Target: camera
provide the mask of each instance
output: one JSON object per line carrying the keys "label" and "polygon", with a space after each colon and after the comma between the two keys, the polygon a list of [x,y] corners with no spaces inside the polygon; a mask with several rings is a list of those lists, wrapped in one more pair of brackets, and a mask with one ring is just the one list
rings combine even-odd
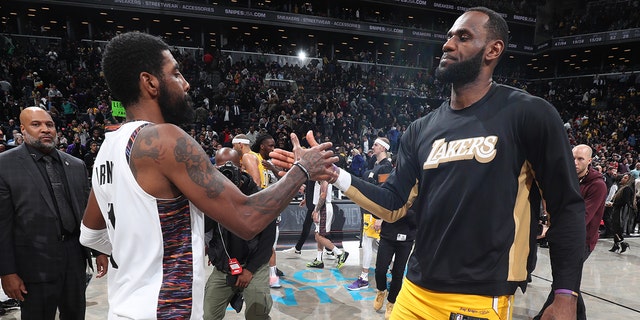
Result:
{"label": "camera", "polygon": [[231,286],[231,287],[235,286],[238,277],[236,276],[238,275],[233,275],[227,274],[226,277],[226,282],[227,286]]}
{"label": "camera", "polygon": [[241,185],[242,181],[241,179],[242,177],[240,169],[234,164],[230,161],[227,161],[226,163],[219,167],[218,168],[219,171],[232,182],[237,186],[239,187]]}

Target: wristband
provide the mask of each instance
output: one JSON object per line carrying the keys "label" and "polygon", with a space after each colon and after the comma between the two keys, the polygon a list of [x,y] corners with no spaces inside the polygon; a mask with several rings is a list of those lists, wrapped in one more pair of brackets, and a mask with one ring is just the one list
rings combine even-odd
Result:
{"label": "wristband", "polygon": [[334,164],[333,165],[333,171],[336,176],[335,179],[333,179],[329,181],[327,181],[331,184],[335,183],[338,179],[340,172],[338,167]]}
{"label": "wristband", "polygon": [[565,289],[556,289],[555,291],[554,289],[554,294],[558,295],[559,294],[571,295],[577,297],[580,295],[576,292],[571,290]]}
{"label": "wristband", "polygon": [[310,175],[307,169],[303,166],[297,161],[293,163],[293,165],[299,167],[305,174],[307,178],[307,180],[310,180]]}

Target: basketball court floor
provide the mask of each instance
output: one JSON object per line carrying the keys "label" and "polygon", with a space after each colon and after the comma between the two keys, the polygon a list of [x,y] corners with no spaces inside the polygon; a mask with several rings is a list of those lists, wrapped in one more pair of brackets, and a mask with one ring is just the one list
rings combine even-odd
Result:
{"label": "basketball court floor", "polygon": [[[343,246],[350,254],[345,266],[339,270],[335,268],[335,260],[325,259],[325,269],[312,269],[306,267],[306,263],[314,259],[316,254],[313,241],[308,241],[301,255],[287,254],[280,251],[291,246],[287,243],[278,244],[278,267],[286,274],[281,280],[282,288],[271,290],[274,303],[271,315],[273,320],[306,319],[340,319],[345,320],[368,319],[384,319],[384,308],[379,312],[375,312],[372,307],[375,291],[373,284],[367,289],[356,291],[348,291],[346,287],[360,275],[360,252],[357,241],[344,241]],[[640,319],[640,238],[628,238],[631,249],[623,254],[608,252],[613,243],[611,239],[600,239],[595,250],[585,264],[582,283],[582,289],[589,319]],[[532,275],[532,280],[525,295],[518,291],[515,298],[514,319],[531,319],[542,305],[550,289],[551,281],[551,273],[547,249],[539,248],[537,268]],[[92,279],[87,292],[87,320],[106,319],[108,309],[106,279]],[[229,307],[225,319],[244,319],[243,314],[238,314]],[[20,319],[20,313],[16,310],[2,316],[2,320]],[[374,278],[371,271],[370,280]]]}

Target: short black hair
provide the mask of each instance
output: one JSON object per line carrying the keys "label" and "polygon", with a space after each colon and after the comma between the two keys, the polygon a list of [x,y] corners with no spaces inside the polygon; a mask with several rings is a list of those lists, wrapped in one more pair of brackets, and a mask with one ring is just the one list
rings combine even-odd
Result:
{"label": "short black hair", "polygon": [[480,7],[475,7],[469,8],[466,12],[474,11],[481,12],[487,15],[489,19],[485,26],[488,31],[488,38],[491,40],[502,40],[504,43],[504,49],[502,53],[504,53],[508,47],[509,34],[509,30],[508,25],[505,19],[500,14],[495,11],[488,8],[479,6]]}
{"label": "short black hair", "polygon": [[137,102],[140,96],[139,81],[139,76],[141,72],[147,72],[159,78],[162,78],[162,68],[164,60],[163,52],[171,49],[164,41],[158,37],[135,31],[137,32],[129,32],[118,35],[110,40],[105,49],[102,61],[102,67],[105,79],[114,99],[120,101],[125,109],[130,105]]}

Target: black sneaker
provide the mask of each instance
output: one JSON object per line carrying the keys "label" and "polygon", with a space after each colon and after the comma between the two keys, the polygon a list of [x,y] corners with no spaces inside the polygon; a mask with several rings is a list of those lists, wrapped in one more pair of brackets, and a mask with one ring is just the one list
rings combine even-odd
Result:
{"label": "black sneaker", "polygon": [[337,264],[337,268],[339,269],[343,266],[347,259],[349,255],[349,253],[345,251],[344,252],[336,257],[338,261]]}
{"label": "black sneaker", "polygon": [[276,268],[276,275],[279,277],[284,277],[284,274],[280,269]]}
{"label": "black sneaker", "polygon": [[20,307],[20,302],[14,299],[8,299],[8,300],[0,302],[0,309],[8,310],[15,309],[19,309]]}
{"label": "black sneaker", "polygon": [[307,267],[316,268],[320,268],[320,269],[324,268],[324,264],[323,261],[320,261],[316,259],[314,261],[307,263]]}

